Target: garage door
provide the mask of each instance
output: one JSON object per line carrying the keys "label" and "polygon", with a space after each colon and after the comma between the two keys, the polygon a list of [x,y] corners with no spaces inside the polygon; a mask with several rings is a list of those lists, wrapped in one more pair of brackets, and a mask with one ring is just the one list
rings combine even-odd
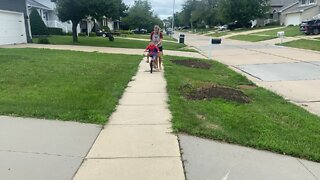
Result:
{"label": "garage door", "polygon": [[22,13],[13,12],[7,11],[1,11],[0,9],[0,45],[11,44],[25,43],[27,42],[25,24],[24,17]]}
{"label": "garage door", "polygon": [[285,25],[287,26],[290,25],[299,25],[301,22],[301,18],[300,13],[297,13],[293,14],[287,14],[286,17]]}

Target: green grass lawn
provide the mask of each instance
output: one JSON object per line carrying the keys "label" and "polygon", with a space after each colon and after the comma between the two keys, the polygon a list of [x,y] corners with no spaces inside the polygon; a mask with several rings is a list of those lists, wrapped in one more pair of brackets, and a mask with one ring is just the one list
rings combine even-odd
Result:
{"label": "green grass lawn", "polygon": [[254,35],[248,34],[250,35],[237,35],[229,37],[231,39],[244,41],[255,42],[263,41],[273,39],[278,37],[270,36],[262,36]]}
{"label": "green grass lawn", "polygon": [[117,103],[132,76],[136,73],[141,57],[130,55],[115,55],[107,54],[78,52],[55,50],[33,49],[0,49],[0,115],[7,115],[54,119],[75,121],[89,123],[103,124],[114,110]]}
{"label": "green grass lawn", "polygon": [[215,37],[219,37],[227,35],[231,34],[230,33],[230,31],[225,31],[227,32],[221,31],[223,32],[219,32],[212,34],[211,34],[207,36]]}
{"label": "green grass lawn", "polygon": [[304,34],[300,32],[299,26],[288,26],[280,29],[265,31],[257,33],[254,34],[269,35],[275,37],[277,37],[277,32],[282,31],[284,31],[285,35],[285,36],[290,37],[299,36],[297,35],[302,35]]}
{"label": "green grass lawn", "polygon": [[[99,37],[79,37],[79,43],[73,43],[72,41],[72,37],[70,36],[51,36],[48,38],[51,44],[68,45],[76,45],[91,46],[108,47],[129,48],[141,49],[145,49],[148,44],[148,42],[136,40],[120,39],[115,37],[115,41],[111,42],[107,38]],[[187,45],[170,42],[163,42],[164,51],[165,50],[179,50],[185,47]],[[38,42],[38,41],[37,37],[32,40],[36,43]]]}
{"label": "green grass lawn", "polygon": [[212,64],[212,68],[208,70],[191,68],[173,64],[169,59],[186,59],[177,57],[167,57],[165,62],[166,68],[165,75],[168,84],[169,100],[170,107],[173,117],[173,127],[175,131],[186,133],[193,135],[242,145],[267,150],[320,162],[320,117],[311,114],[299,107],[288,102],[281,97],[269,91],[259,87],[253,88],[241,89],[245,94],[251,98],[251,103],[243,104],[222,99],[204,100],[188,100],[183,97],[180,90],[183,85],[190,84],[196,87],[205,84],[212,84],[236,88],[240,85],[252,85],[252,83],[243,76],[238,74],[219,63],[206,61]]}
{"label": "green grass lawn", "polygon": [[285,33],[285,36],[290,37],[298,36],[303,34],[299,31],[299,27],[297,26],[289,26],[280,29],[270,30],[263,31],[261,32],[244,35],[236,35],[229,38],[231,39],[253,42],[265,41],[266,40],[278,38],[277,36],[277,32],[282,31],[286,32]]}
{"label": "green grass lawn", "polygon": [[320,41],[313,40],[299,39],[301,40],[297,40],[284,43],[280,44],[281,45],[291,47],[299,48],[303,49],[307,49],[311,50],[320,51]]}

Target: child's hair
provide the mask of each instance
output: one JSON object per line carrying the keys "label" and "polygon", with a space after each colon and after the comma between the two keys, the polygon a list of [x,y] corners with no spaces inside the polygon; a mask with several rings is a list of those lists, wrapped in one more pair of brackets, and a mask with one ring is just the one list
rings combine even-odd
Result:
{"label": "child's hair", "polygon": [[154,42],[150,41],[149,44],[150,45],[154,45]]}

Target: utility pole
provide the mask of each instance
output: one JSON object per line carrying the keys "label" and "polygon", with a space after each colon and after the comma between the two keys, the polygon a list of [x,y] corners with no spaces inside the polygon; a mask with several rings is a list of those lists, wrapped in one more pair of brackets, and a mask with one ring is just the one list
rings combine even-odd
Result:
{"label": "utility pole", "polygon": [[174,11],[175,7],[175,0],[173,0],[173,11],[172,24],[172,34],[174,31],[174,17],[175,9]]}

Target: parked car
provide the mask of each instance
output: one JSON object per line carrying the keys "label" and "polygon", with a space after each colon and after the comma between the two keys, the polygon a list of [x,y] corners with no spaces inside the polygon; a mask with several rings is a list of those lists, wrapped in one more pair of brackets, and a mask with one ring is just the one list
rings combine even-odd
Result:
{"label": "parked car", "polygon": [[241,24],[236,21],[235,22],[229,23],[227,24],[227,28],[232,31],[238,28],[241,28],[243,26]]}
{"label": "parked car", "polygon": [[140,29],[140,31],[137,27],[136,29],[130,31],[136,34],[146,34],[147,32],[147,30],[145,29]]}
{"label": "parked car", "polygon": [[313,19],[315,20],[303,21],[302,22],[300,26],[300,31],[307,35],[311,34],[318,35],[320,32],[320,19]]}
{"label": "parked car", "polygon": [[228,29],[228,25],[224,25],[222,26],[217,26],[217,30],[220,31],[224,31]]}

